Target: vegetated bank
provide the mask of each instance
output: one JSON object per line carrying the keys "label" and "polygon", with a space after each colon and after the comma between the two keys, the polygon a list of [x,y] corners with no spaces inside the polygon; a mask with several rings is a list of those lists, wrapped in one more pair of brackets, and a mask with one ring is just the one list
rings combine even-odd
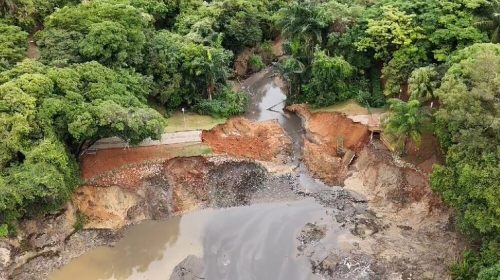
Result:
{"label": "vegetated bank", "polygon": [[[370,144],[363,138],[357,145],[359,159],[354,167],[345,162],[345,188],[329,186],[313,181],[301,182],[301,172],[307,172],[296,167],[297,162],[291,158],[292,141],[276,121],[253,123],[238,117],[203,134],[210,135],[208,142],[219,155],[204,157],[184,157],[137,163],[88,179],[85,186],[79,188],[65,210],[41,219],[26,220],[21,224],[18,245],[13,241],[10,245],[12,260],[6,270],[13,279],[42,279],[75,257],[97,246],[117,244],[117,240],[129,231],[125,228],[144,219],[162,219],[205,208],[232,207],[225,210],[227,219],[239,214],[238,209],[254,209],[258,203],[272,203],[273,211],[264,215],[269,218],[278,213],[290,213],[292,205],[300,202],[306,209],[317,209],[318,215],[310,216],[299,231],[295,242],[285,243],[279,249],[298,253],[302,274],[331,279],[349,279],[362,277],[399,278],[415,275],[444,278],[448,273],[447,267],[464,246],[449,222],[449,211],[434,202],[425,175],[409,166],[399,164],[379,141]],[[329,127],[318,127],[326,115],[322,113],[316,118],[312,117],[303,126],[308,135],[323,135],[314,143],[329,149],[337,147],[327,137],[350,136],[349,132],[341,127],[337,132]],[[189,279],[189,275],[202,275],[218,269],[204,270],[204,265],[214,260],[208,252],[204,257],[188,256],[178,264],[171,279]],[[281,223],[264,224],[258,229],[249,229],[246,234],[255,230],[263,233],[308,214],[299,211],[290,219],[280,218]],[[232,253],[254,256],[260,252],[251,250],[240,251],[236,246],[230,252],[218,249],[214,256],[218,259]],[[72,263],[72,267],[99,273],[91,264],[85,262],[85,256]],[[247,237],[237,244],[265,244],[270,235],[265,234],[263,240]],[[130,275],[132,270],[127,266],[115,265],[111,271],[117,275]],[[325,113],[346,124],[353,124],[351,119],[335,113]],[[229,258],[228,266],[236,264],[245,268],[245,260]],[[133,259],[123,253],[114,256],[116,263]],[[253,145],[254,151],[234,149],[234,145]],[[226,238],[241,238],[235,229],[229,235],[217,234]],[[319,156],[317,166],[328,165],[328,160]],[[272,258],[289,265],[290,257]],[[287,230],[273,232],[275,236],[291,232]],[[293,270],[279,270],[278,277]],[[63,268],[59,275],[72,275],[68,272]],[[99,252],[91,252],[92,256],[99,257]],[[284,117],[281,121],[297,121]],[[153,269],[149,277],[157,277]],[[267,112],[267,106],[257,106]],[[216,141],[226,137],[231,141]],[[212,253],[216,243],[210,243]],[[285,114],[274,110],[272,114]],[[254,145],[261,142],[269,146]],[[414,219],[408,221],[409,212]],[[268,273],[277,273],[272,268]],[[144,235],[155,235],[146,231]],[[296,137],[304,137],[301,132]],[[314,172],[315,165],[309,167]],[[134,239],[126,236],[124,240]]]}
{"label": "vegetated bank", "polygon": [[[79,171],[76,162],[81,151],[101,137],[119,136],[134,144],[147,137],[157,137],[164,126],[162,115],[147,107],[147,101],[152,99],[168,108],[191,107],[199,112],[222,116],[242,113],[246,99],[245,95],[232,93],[227,81],[234,58],[246,52],[252,72],[274,58],[269,50],[275,49],[268,41],[281,34],[285,56],[280,66],[289,85],[289,102],[304,102],[316,106],[326,106],[352,97],[372,106],[383,106],[387,97],[398,97],[409,102],[391,101],[392,114],[385,127],[399,147],[404,147],[410,138],[418,145],[427,124],[432,123],[445,154],[446,164],[434,170],[431,182],[446,202],[456,209],[459,227],[470,236],[481,252],[469,253],[453,270],[454,278],[497,278],[499,265],[498,166],[498,60],[498,1],[436,0],[366,2],[362,1],[243,1],[231,0],[175,2],[153,1],[146,5],[139,1],[104,0],[81,3],[63,1],[4,1],[0,3],[0,70],[1,121],[0,180],[0,235],[14,234],[19,218],[53,211],[66,201],[78,184]],[[40,49],[39,62],[22,61],[26,55],[28,34],[40,29],[34,37]],[[425,118],[427,111],[434,118]]]}

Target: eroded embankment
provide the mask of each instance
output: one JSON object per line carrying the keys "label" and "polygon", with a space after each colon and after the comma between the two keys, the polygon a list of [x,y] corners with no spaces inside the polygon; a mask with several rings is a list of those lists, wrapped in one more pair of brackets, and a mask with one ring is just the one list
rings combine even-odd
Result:
{"label": "eroded embankment", "polygon": [[[292,148],[290,135],[296,143],[301,143],[300,121],[287,125],[290,115],[276,110],[275,103],[280,102],[283,94],[276,85],[269,87],[274,77],[266,75],[256,81],[254,90],[264,95],[277,94],[279,98],[269,98],[273,106],[254,106],[252,118],[262,120],[262,113],[267,117],[280,117],[279,121],[251,122],[242,118],[235,118],[203,134],[204,141],[219,156],[199,157],[160,158],[150,161],[125,164],[87,180],[87,186],[80,187],[64,211],[35,220],[25,221],[21,224],[18,238],[0,246],[11,254],[5,266],[0,262],[0,277],[8,274],[13,279],[45,279],[49,272],[62,266],[72,259],[99,245],[113,245],[121,238],[128,226],[143,220],[171,218],[176,215],[207,208],[235,207],[226,209],[220,220],[210,220],[212,231],[202,233],[206,242],[203,256],[189,256],[177,265],[170,279],[235,279],[239,277],[211,277],[232,269],[232,273],[278,275],[277,279],[449,279],[447,268],[464,246],[453,228],[453,219],[429,188],[427,174],[412,165],[397,159],[378,141],[369,142],[369,129],[337,113],[311,113],[303,106],[290,107],[302,118],[305,132],[302,159],[313,175],[331,185],[343,185],[344,187],[328,187],[319,183],[317,188],[308,188],[303,184],[316,184],[315,180],[299,180],[307,171],[291,159]],[[287,250],[306,262],[308,276],[300,278],[294,269],[276,269],[293,265],[289,260],[290,254],[273,256],[281,247],[264,256],[269,263],[264,270],[251,261],[263,258],[261,249],[249,250],[244,248],[264,248],[278,238],[292,231],[297,241],[283,243]],[[310,216],[301,231],[291,230],[285,225],[290,222],[296,223],[298,215],[304,217],[303,209],[319,209],[320,215]],[[237,211],[255,211],[244,205],[270,204],[281,202],[240,217]],[[290,213],[289,205],[297,201],[304,204]],[[74,225],[86,217],[82,230],[74,231]],[[244,224],[248,227],[256,222],[258,228],[245,228],[237,219],[244,219]],[[232,227],[226,224],[228,215],[236,219]],[[123,268],[127,273],[136,268],[128,266]],[[156,277],[163,279],[169,275],[159,273]],[[343,151],[338,150],[340,138]],[[154,257],[161,260],[162,252]],[[358,157],[349,165],[353,155]],[[146,264],[142,269],[149,270]],[[226,246],[232,247],[228,252]]]}
{"label": "eroded embankment", "polygon": [[[5,271],[14,279],[46,279],[49,272],[60,267],[73,258],[97,246],[114,244],[128,225],[149,219],[162,219],[184,212],[207,207],[227,207],[247,205],[253,201],[280,201],[281,196],[263,190],[274,189],[290,189],[291,176],[273,176],[261,165],[251,161],[217,157],[210,158],[198,157],[173,158],[161,163],[147,163],[125,168],[118,172],[111,173],[98,184],[79,187],[72,200],[62,212],[39,219],[24,221],[20,226],[17,239],[12,239],[5,246],[11,252],[12,258],[6,266]],[[74,226],[78,217],[85,217],[84,230],[75,231]],[[131,185],[127,174],[135,174],[141,169],[141,175]]]}
{"label": "eroded embankment", "polygon": [[[297,113],[301,118],[306,132],[302,154],[304,162],[312,174],[330,184],[343,185],[353,198],[367,203],[368,213],[355,215],[353,221],[349,225],[349,208],[343,209],[342,213],[334,215],[334,219],[345,226],[352,233],[360,239],[350,243],[351,247],[339,249],[329,247],[328,227],[320,222],[307,225],[299,239],[308,240],[312,237],[314,246],[303,246],[303,250],[309,254],[314,270],[329,279],[357,279],[361,276],[370,279],[449,279],[448,268],[459,256],[464,247],[464,242],[456,232],[450,212],[441,202],[440,198],[431,191],[428,181],[429,172],[393,156],[382,143],[376,140],[370,141],[370,132],[367,126],[354,122],[343,114],[332,112],[312,113],[303,105],[294,105],[286,108]],[[355,164],[349,167],[345,156],[349,151],[356,155]],[[337,149],[339,145],[339,138],[344,149],[341,154]]]}
{"label": "eroded embankment", "polygon": [[316,177],[329,184],[338,185],[342,184],[347,175],[347,167],[352,159],[352,156],[366,146],[370,139],[370,132],[366,126],[359,123],[355,123],[344,115],[340,113],[330,112],[311,113],[304,105],[293,105],[286,108],[295,113],[301,117],[306,133],[303,142],[303,146],[302,150],[303,160],[311,173]]}
{"label": "eroded embankment", "polygon": [[253,122],[241,117],[229,119],[225,124],[219,125],[213,129],[202,133],[202,141],[210,146],[215,153],[228,155],[238,157],[243,157],[263,161],[268,161],[281,163],[285,163],[290,159],[291,153],[291,140],[277,121]]}

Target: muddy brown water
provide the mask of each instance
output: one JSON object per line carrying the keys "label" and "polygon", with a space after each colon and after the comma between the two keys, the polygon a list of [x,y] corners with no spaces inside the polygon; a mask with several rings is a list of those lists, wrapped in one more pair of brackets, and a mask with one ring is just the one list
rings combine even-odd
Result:
{"label": "muddy brown water", "polygon": [[310,199],[300,201],[258,204],[242,207],[218,209],[208,209],[172,218],[167,221],[147,221],[128,229],[123,239],[118,242],[115,247],[100,247],[81,256],[60,270],[53,273],[49,278],[53,280],[126,279],[168,279],[175,266],[190,255],[201,257],[205,263],[204,279],[313,279],[309,262],[302,256],[297,256],[297,234],[308,221],[320,219],[325,213],[324,208]]}
{"label": "muddy brown water", "polygon": [[242,86],[250,95],[250,100],[245,117],[251,120],[260,121],[277,120],[292,140],[293,160],[297,167],[296,171],[299,181],[299,185],[304,192],[317,191],[322,189],[329,188],[326,185],[312,177],[303,163],[300,159],[304,132],[301,119],[296,114],[285,111],[286,95],[283,88],[283,82],[277,73],[272,68],[268,68],[253,75],[243,82]]}
{"label": "muddy brown water", "polygon": [[[198,279],[219,280],[251,279],[268,280],[320,279],[312,273],[310,261],[299,254],[297,236],[300,231],[307,223],[321,219],[325,213],[325,209],[312,198],[295,201],[289,201],[219,209],[207,209],[171,218],[166,221],[147,221],[129,228],[122,239],[113,247],[99,247],[86,253],[49,276],[50,280],[145,279],[169,279],[176,266],[189,256],[195,256],[201,259],[203,268]],[[262,121],[276,119],[290,136],[293,142],[293,157],[300,188],[305,192],[327,187],[311,177],[299,159],[302,142],[303,129],[299,117],[284,111],[286,97],[277,78],[271,69],[267,69],[254,75],[245,81],[242,86],[251,95],[251,101],[245,117],[255,121]]]}

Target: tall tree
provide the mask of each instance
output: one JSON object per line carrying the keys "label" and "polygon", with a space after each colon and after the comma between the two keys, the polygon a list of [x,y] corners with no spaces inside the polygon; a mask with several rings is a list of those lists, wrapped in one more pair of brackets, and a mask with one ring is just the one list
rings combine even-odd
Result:
{"label": "tall tree", "polygon": [[12,66],[17,62],[21,60],[26,56],[28,40],[28,34],[20,29],[22,28],[16,26],[4,24],[0,22],[0,71],[4,70]]}
{"label": "tall tree", "polygon": [[304,102],[308,102],[315,106],[328,106],[340,101],[344,101],[350,97],[349,84],[350,79],[354,73],[353,67],[341,57],[330,57],[323,51],[316,50],[311,67],[311,78],[308,84],[304,85],[304,89],[303,96],[299,96],[298,100]]}
{"label": "tall tree", "polygon": [[488,5],[483,8],[486,14],[483,18],[475,23],[481,29],[489,32],[489,36],[492,43],[500,43],[500,0],[492,0]]}
{"label": "tall tree", "polygon": [[146,58],[149,62],[144,68],[145,73],[152,76],[155,84],[153,91],[154,94],[160,102],[170,109],[176,108],[182,104],[189,105],[194,105],[199,99],[206,98],[211,99],[218,90],[222,89],[225,84],[230,71],[229,66],[231,62],[232,53],[220,47],[216,47],[206,46],[200,43],[194,42],[188,38],[182,36],[168,31],[161,31],[156,34],[147,46],[146,54]]}
{"label": "tall tree", "polygon": [[415,19],[416,15],[414,14],[408,14],[398,8],[391,5],[386,5],[381,8],[382,15],[375,19],[368,19],[366,33],[366,35],[360,38],[356,44],[358,50],[374,49],[375,53],[374,57],[383,61],[388,61],[391,57],[391,53],[401,48],[408,47],[412,45],[417,40],[424,38],[423,32],[422,28],[416,25]]}
{"label": "tall tree", "polygon": [[323,44],[323,33],[328,25],[322,13],[319,5],[313,1],[293,1],[293,2],[280,10],[277,15],[276,23],[281,32],[284,37],[290,40],[298,40],[303,45],[302,47],[305,53],[312,57],[315,45]]}
{"label": "tall tree", "polygon": [[141,10],[120,1],[94,1],[73,6],[65,6],[45,19],[45,28],[37,34],[37,42],[40,47],[42,61],[48,64],[61,66],[88,61],[97,61],[107,66],[116,67],[136,67],[142,63],[142,51],[146,41],[146,34],[150,27],[151,21]]}
{"label": "tall tree", "polygon": [[458,216],[458,224],[462,230],[477,240],[481,240],[483,244],[481,258],[475,261],[476,265],[471,265],[462,270],[460,277],[476,278],[479,271],[488,267],[498,267],[500,258],[500,183],[500,152],[498,144],[500,140],[500,75],[500,44],[475,44],[458,52],[450,60],[451,66],[445,75],[436,93],[441,103],[441,109],[435,113],[437,134],[446,152],[446,165],[435,167],[431,179],[431,186],[442,195],[444,201],[455,208]]}
{"label": "tall tree", "polygon": [[409,80],[409,90],[411,95],[411,99],[415,99],[423,102],[430,100],[435,97],[434,92],[439,84],[439,74],[437,71],[435,66],[431,65],[415,69],[412,73]]}

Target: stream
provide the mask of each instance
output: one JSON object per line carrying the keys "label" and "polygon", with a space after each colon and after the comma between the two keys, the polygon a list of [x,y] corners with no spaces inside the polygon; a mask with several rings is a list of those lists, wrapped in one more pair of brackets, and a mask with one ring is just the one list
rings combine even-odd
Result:
{"label": "stream", "polygon": [[[322,279],[312,272],[310,261],[298,250],[299,242],[296,238],[307,223],[324,219],[327,210],[314,199],[300,196],[294,199],[279,199],[275,202],[250,204],[251,205],[218,209],[207,209],[170,218],[165,221],[147,221],[131,227],[126,230],[123,238],[113,247],[98,247],[75,259],[61,269],[50,274],[49,279],[55,280],[140,279],[184,279],[233,280],[237,279],[282,280]],[[303,130],[300,118],[294,114],[284,111],[286,97],[280,83],[272,69],[269,68],[250,77],[241,86],[250,94],[251,100],[245,118],[256,121],[277,120],[291,138],[293,143],[293,158],[299,190],[304,193],[328,188],[324,184],[312,178],[300,160]],[[175,267],[183,263],[184,267],[176,272]],[[331,244],[335,244],[335,237],[330,237]],[[336,228],[334,222],[331,227]]]}

